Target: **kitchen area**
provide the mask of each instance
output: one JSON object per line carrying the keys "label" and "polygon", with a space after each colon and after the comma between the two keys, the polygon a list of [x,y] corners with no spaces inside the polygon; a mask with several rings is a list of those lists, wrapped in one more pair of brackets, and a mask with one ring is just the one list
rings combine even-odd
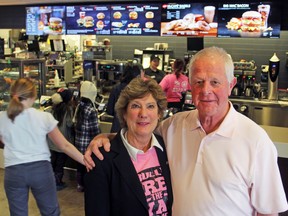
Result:
{"label": "kitchen area", "polygon": [[[97,85],[99,93],[107,99],[111,88],[118,83],[126,62],[135,60],[141,62],[145,68],[149,66],[149,57],[153,54],[161,56],[161,67],[168,75],[171,71],[170,61],[176,58],[187,60],[198,50],[193,50],[188,44],[192,36],[140,35],[99,34],[91,35],[80,34],[76,35],[51,35],[42,42],[38,48],[42,56],[38,58],[34,56],[32,60],[25,57],[21,60],[14,59],[16,55],[21,57],[21,52],[17,53],[16,42],[18,35],[27,27],[25,22],[26,16],[25,5],[18,5],[12,6],[8,5],[0,6],[0,27],[0,38],[4,40],[3,58],[0,62],[0,70],[7,68],[17,68],[20,76],[34,77],[39,85],[39,97],[51,95],[59,85],[53,83],[56,70],[60,78],[60,84],[78,90],[81,79],[94,81]],[[276,146],[279,156],[278,161],[286,193],[288,193],[288,17],[283,13],[281,19],[281,29],[277,38],[260,37],[220,37],[208,36],[202,37],[200,47],[218,46],[224,48],[234,60],[234,74],[237,79],[237,83],[231,93],[230,100],[236,110],[254,121],[266,131]],[[112,121],[106,121],[104,117],[101,121],[102,132],[108,132]],[[51,46],[52,41],[61,42],[62,49],[58,50]],[[5,82],[0,84],[0,94],[9,90]],[[7,100],[7,95],[1,95],[0,107],[4,105]],[[3,168],[3,150],[0,148],[0,168]],[[282,12],[288,9],[288,3],[279,3],[282,7]],[[6,17],[13,13],[17,13],[17,20]],[[27,72],[27,66],[31,66],[31,70]],[[14,45],[10,46],[12,40]],[[39,99],[39,108],[41,104]]]}

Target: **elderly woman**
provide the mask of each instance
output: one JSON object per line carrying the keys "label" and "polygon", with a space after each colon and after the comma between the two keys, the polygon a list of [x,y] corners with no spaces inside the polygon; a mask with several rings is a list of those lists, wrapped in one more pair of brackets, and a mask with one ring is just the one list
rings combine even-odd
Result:
{"label": "elderly woman", "polygon": [[104,149],[100,149],[105,159],[101,161],[93,155],[93,159],[96,167],[85,176],[85,186],[88,188],[85,191],[85,210],[86,216],[93,215],[101,216],[114,215],[123,215],[127,216],[144,215],[171,215],[172,200],[173,200],[169,168],[167,160],[166,152],[162,138],[152,133],[163,116],[167,104],[164,92],[155,80],[149,79],[144,80],[140,78],[134,78],[122,91],[115,107],[122,128],[111,142],[111,151],[107,153]]}

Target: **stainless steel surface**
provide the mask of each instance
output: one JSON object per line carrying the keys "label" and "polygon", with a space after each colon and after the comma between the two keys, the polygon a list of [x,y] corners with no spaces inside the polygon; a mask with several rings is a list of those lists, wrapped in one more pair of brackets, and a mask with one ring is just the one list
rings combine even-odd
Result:
{"label": "stainless steel surface", "polygon": [[288,127],[288,108],[276,107],[268,107],[258,106],[254,106],[253,109],[253,113],[252,118],[257,124],[261,125],[265,125],[283,127]]}
{"label": "stainless steel surface", "polygon": [[96,72],[97,78],[98,80],[102,79],[109,80],[117,80],[119,79],[121,74],[123,73],[125,65],[128,62],[126,61],[108,60],[96,60]]}
{"label": "stainless steel surface", "polygon": [[255,100],[235,99],[230,99],[235,109],[239,112],[245,115],[251,119],[255,122],[260,125],[274,126],[281,127],[288,127],[288,102],[284,102],[272,100]]}
{"label": "stainless steel surface", "polygon": [[[280,102],[279,101],[264,99],[260,100],[256,99],[252,99],[238,98],[230,98],[230,101],[233,103],[249,104],[255,106],[255,105],[266,106],[274,106],[278,107],[281,106],[285,106],[285,104],[280,104]],[[287,106],[288,108],[288,104],[287,102]]]}
{"label": "stainless steel surface", "polygon": [[280,59],[277,56],[275,52],[274,55],[270,58],[269,62],[268,79],[268,99],[271,100],[278,100],[278,79],[280,63]]}
{"label": "stainless steel surface", "polygon": [[269,77],[268,82],[268,99],[271,100],[277,100],[278,98],[278,77],[275,82],[272,82]]}

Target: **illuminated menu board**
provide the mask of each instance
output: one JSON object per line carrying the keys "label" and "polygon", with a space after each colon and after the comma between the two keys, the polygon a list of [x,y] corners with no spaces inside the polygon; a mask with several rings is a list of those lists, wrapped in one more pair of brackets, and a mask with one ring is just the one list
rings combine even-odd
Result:
{"label": "illuminated menu board", "polygon": [[135,4],[131,5],[111,5],[111,35],[146,35],[160,36],[161,8],[160,4]]}
{"label": "illuminated menu board", "polygon": [[40,7],[26,7],[26,34],[29,35],[43,35],[47,34],[58,35],[65,34],[66,29],[65,16],[65,6],[42,6]]}
{"label": "illuminated menu board", "polygon": [[67,6],[66,9],[66,16],[67,34],[74,34],[72,35],[81,34],[88,34],[109,35],[110,33],[110,6],[94,5],[90,5],[92,6]]}
{"label": "illuminated menu board", "polygon": [[206,36],[212,36],[217,37],[217,29],[218,25],[217,20],[217,8],[215,4],[195,3],[187,4],[169,3],[165,4],[165,2],[162,6],[161,25],[161,36],[197,36],[201,37]]}
{"label": "illuminated menu board", "polygon": [[263,4],[259,3],[237,3],[221,4],[219,5],[218,14],[219,20],[218,37],[244,37],[279,38],[280,36],[281,10],[272,3],[267,3]]}

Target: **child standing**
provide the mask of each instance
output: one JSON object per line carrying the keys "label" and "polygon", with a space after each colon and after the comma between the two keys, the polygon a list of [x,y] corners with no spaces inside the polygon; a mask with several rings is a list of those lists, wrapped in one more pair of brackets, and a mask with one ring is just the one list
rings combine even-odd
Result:
{"label": "child standing", "polygon": [[38,110],[32,107],[37,94],[36,87],[30,79],[26,78],[20,78],[12,84],[10,92],[11,99],[7,111],[0,112],[0,139],[4,144],[4,161],[5,167],[4,186],[9,205],[10,215],[28,215],[28,201],[30,188],[38,206],[41,215],[50,215],[56,216],[60,215],[60,210],[57,198],[55,179],[50,161],[50,152],[47,142],[46,135],[64,152],[72,158],[80,163],[84,164],[83,160],[83,156],[72,144],[67,141],[60,131],[57,126],[58,121],[49,113]]}
{"label": "child standing", "polygon": [[[88,81],[84,81],[81,85],[80,90],[80,100],[77,106],[74,117],[75,125],[75,145],[78,149],[78,150],[84,154],[88,145],[93,138],[100,133],[100,129],[98,121],[98,114],[97,110],[95,106],[95,101],[97,93],[97,88],[92,82]],[[83,178],[86,172],[86,167],[81,164],[77,164],[77,191],[82,192],[84,191],[84,187]]]}
{"label": "child standing", "polygon": [[[58,120],[58,125],[59,129],[64,136],[70,143],[74,144],[74,125],[72,121],[74,112],[72,101],[73,95],[72,91],[68,89],[60,88],[57,93],[53,94],[51,98],[53,103],[52,107],[51,112],[55,119]],[[48,142],[51,153],[51,162],[55,177],[56,185],[58,191],[63,189],[67,186],[63,181],[64,171],[64,167],[67,160],[67,155],[64,153],[48,138]]]}

